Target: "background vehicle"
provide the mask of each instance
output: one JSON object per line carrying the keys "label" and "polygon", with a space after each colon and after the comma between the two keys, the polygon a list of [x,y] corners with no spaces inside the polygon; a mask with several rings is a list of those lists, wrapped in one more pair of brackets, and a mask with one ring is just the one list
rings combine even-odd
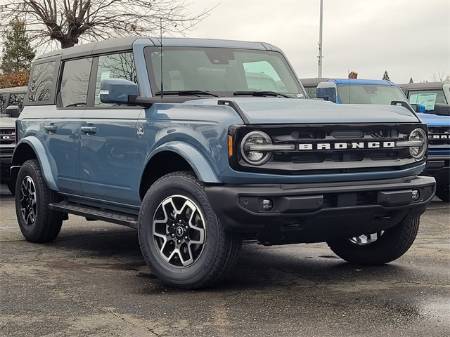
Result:
{"label": "background vehicle", "polygon": [[15,122],[20,113],[23,108],[23,102],[27,87],[15,87],[11,88],[0,89],[0,157],[1,183],[7,183],[12,193],[13,191],[13,186],[9,182],[9,171],[16,140],[15,131]]}
{"label": "background vehicle", "polygon": [[422,104],[425,108],[425,112],[438,115],[450,116],[450,83],[436,82],[429,82],[425,83],[416,83],[402,84],[400,86],[405,93],[408,99],[411,104]]}
{"label": "background vehicle", "polygon": [[429,83],[423,83],[403,84],[401,87],[408,98],[410,104],[420,104],[424,106],[424,110],[417,114],[422,121],[427,124],[429,132],[429,146],[427,168],[427,173],[435,177],[437,182],[437,188],[436,193],[438,197],[447,202],[450,202],[450,104],[450,83],[434,82]]}
{"label": "background vehicle", "polygon": [[310,97],[319,98],[339,104],[381,104],[390,105],[392,101],[406,101],[405,96],[399,87],[391,81],[379,80],[353,79],[300,79]]}
{"label": "background vehicle", "polygon": [[424,170],[427,144],[425,127],[412,112],[396,106],[338,105],[328,102],[300,99],[305,94],[288,61],[279,49],[266,43],[201,39],[164,39],[164,47],[159,39],[134,37],[81,46],[42,56],[33,63],[25,108],[17,122],[19,143],[14,153],[12,174],[16,182],[16,212],[21,232],[30,242],[47,242],[55,239],[68,213],[82,215],[89,219],[101,219],[137,228],[141,250],[145,260],[160,279],[173,286],[195,288],[208,286],[223,278],[236,260],[242,238],[256,239],[264,245],[294,243],[327,242],[335,253],[349,262],[361,264],[384,264],[396,259],[407,251],[416,237],[420,216],[434,194],[434,178],[417,176]]}
{"label": "background vehicle", "polygon": [[[445,112],[449,110],[448,99],[450,92],[450,84],[434,83],[423,83],[418,84],[402,85],[409,98],[409,102],[412,106],[419,107],[417,114],[421,121],[428,125],[429,141],[427,166],[424,174],[436,177],[437,186],[436,195],[445,202],[449,202],[450,152],[450,116]],[[323,81],[316,79],[306,79],[303,84],[309,95],[316,88],[316,97],[338,103],[349,104],[389,104],[393,101],[402,101],[407,102],[408,100],[398,86],[389,81],[373,80],[327,79]]]}
{"label": "background vehicle", "polygon": [[330,78],[302,78],[304,79],[299,79],[303,86],[309,98],[313,98],[311,99],[317,98],[317,91],[316,93],[317,85],[321,82],[325,82],[331,80]]}

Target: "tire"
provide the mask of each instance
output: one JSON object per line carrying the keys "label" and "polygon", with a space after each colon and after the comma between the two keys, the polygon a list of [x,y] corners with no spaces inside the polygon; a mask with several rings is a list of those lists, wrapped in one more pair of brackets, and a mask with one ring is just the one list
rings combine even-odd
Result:
{"label": "tire", "polygon": [[437,196],[444,202],[449,203],[450,201],[450,187],[449,185],[446,185],[442,186],[437,186],[436,192],[436,196]]}
{"label": "tire", "polygon": [[400,257],[410,248],[416,237],[418,232],[420,216],[408,216],[398,225],[386,230],[378,235],[377,239],[371,243],[361,244],[356,243],[348,238],[328,242],[329,247],[336,255],[350,263],[360,265],[380,265],[388,263]]}
{"label": "tire", "polygon": [[236,262],[241,243],[240,237],[226,231],[214,212],[208,200],[202,184],[190,174],[185,172],[174,172],[166,175],[157,180],[146,193],[142,203],[138,221],[138,233],[140,247],[144,258],[154,274],[164,283],[173,287],[189,289],[205,288],[214,285],[225,277]]}
{"label": "tire", "polygon": [[[56,193],[48,188],[44,179],[39,165],[36,160],[27,160],[21,167],[18,173],[15,189],[15,196],[16,214],[20,229],[26,240],[35,243],[44,243],[52,241],[56,238],[60,231],[62,224],[63,214],[49,210],[49,203],[57,201],[57,197]],[[34,200],[32,191],[34,191]]]}

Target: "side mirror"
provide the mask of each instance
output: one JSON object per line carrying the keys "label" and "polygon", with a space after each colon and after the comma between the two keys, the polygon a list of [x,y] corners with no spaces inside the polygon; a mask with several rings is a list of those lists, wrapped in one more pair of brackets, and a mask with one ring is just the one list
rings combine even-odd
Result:
{"label": "side mirror", "polygon": [[100,102],[108,104],[117,104],[124,105],[129,104],[129,97],[131,96],[135,97],[139,95],[139,92],[137,84],[128,80],[122,79],[107,79],[101,81],[100,92]]}
{"label": "side mirror", "polygon": [[320,82],[317,87],[316,92],[317,99],[318,98],[320,98],[326,101],[330,101],[336,103],[337,99],[337,93],[336,84],[332,82]]}
{"label": "side mirror", "polygon": [[450,116],[450,105],[448,104],[441,104],[437,103],[439,104],[435,104],[435,109],[431,113],[438,115],[445,116]]}
{"label": "side mirror", "polygon": [[20,114],[21,111],[19,106],[15,105],[11,105],[7,107],[6,106],[5,113],[8,115],[12,118],[18,118]]}

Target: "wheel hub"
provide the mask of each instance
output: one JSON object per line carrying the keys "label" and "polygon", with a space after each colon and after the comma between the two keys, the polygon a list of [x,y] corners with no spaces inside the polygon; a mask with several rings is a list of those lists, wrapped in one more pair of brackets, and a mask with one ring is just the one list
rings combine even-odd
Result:
{"label": "wheel hub", "polygon": [[37,197],[35,185],[33,179],[29,176],[25,176],[22,181],[19,193],[20,201],[20,205],[21,205],[20,209],[23,221],[28,225],[32,225],[36,222],[37,208]]}
{"label": "wheel hub", "polygon": [[200,209],[191,199],[180,195],[174,195],[163,200],[159,205],[153,217],[153,237],[160,254],[165,261],[174,266],[183,267],[189,266],[197,260],[203,250],[205,239],[206,231],[204,218]]}

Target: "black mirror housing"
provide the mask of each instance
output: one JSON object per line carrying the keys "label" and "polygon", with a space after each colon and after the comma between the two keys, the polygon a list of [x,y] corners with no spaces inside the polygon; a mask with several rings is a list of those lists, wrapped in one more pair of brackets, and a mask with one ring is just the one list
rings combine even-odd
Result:
{"label": "black mirror housing", "polygon": [[129,104],[129,97],[131,96],[135,97],[139,95],[138,85],[135,83],[128,80],[122,79],[107,79],[101,81],[100,96],[100,102],[108,104],[116,104],[125,105]]}
{"label": "black mirror housing", "polygon": [[5,113],[8,115],[12,118],[18,118],[20,114],[21,110],[19,106],[15,105],[11,105],[7,107],[6,106]]}

